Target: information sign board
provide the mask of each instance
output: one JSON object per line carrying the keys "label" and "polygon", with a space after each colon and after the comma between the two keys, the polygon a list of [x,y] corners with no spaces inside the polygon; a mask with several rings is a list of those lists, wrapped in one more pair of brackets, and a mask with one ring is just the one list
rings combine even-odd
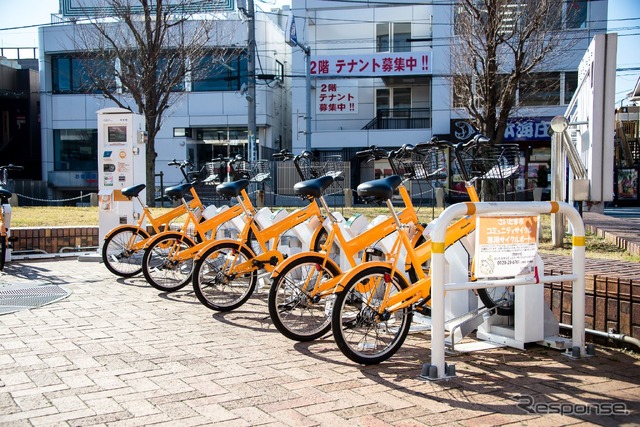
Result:
{"label": "information sign board", "polygon": [[476,236],[474,274],[476,278],[503,278],[535,274],[535,260],[538,249],[538,230],[539,216],[507,215],[499,216],[478,216],[476,220]]}

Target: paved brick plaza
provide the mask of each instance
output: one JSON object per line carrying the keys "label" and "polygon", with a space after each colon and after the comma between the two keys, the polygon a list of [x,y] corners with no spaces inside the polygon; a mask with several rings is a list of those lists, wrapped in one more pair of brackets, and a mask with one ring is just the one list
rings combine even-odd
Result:
{"label": "paved brick plaza", "polygon": [[[394,358],[378,366],[366,367],[353,364],[338,351],[331,337],[311,343],[295,343],[281,336],[269,321],[264,292],[239,309],[229,313],[216,313],[203,307],[187,289],[174,294],[165,295],[148,286],[143,278],[115,279],[102,264],[70,260],[10,262],[0,274],[0,287],[32,281],[57,284],[72,292],[68,298],[46,306],[0,316],[0,425],[76,425],[217,425],[369,426],[474,425],[505,425],[513,423],[536,425],[571,425],[585,423],[615,425],[640,423],[640,358],[617,350],[598,348],[596,357],[576,361],[554,350],[533,346],[525,352],[504,348],[446,357],[448,363],[456,363],[458,378],[430,383],[419,378],[422,363],[429,360],[429,334],[413,334]],[[587,411],[591,415],[528,414],[516,404],[531,401],[540,413],[560,408]],[[629,415],[594,415],[595,409],[627,408]],[[562,403],[562,407],[541,404]]]}

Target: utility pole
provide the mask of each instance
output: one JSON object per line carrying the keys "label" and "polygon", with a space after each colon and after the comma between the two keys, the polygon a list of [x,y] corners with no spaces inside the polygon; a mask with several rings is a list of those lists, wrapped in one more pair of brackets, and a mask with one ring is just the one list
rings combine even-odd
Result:
{"label": "utility pole", "polygon": [[248,114],[248,158],[249,162],[256,162],[258,155],[258,148],[256,143],[257,139],[256,110],[256,90],[255,57],[256,53],[255,32],[255,15],[254,0],[247,1],[248,32],[248,84],[247,88]]}
{"label": "utility pole", "polygon": [[297,32],[294,15],[290,12],[285,34],[285,41],[292,47],[298,47],[302,49],[305,55],[306,80],[306,109],[305,144],[305,151],[311,151],[311,65],[311,59],[310,61],[311,50],[309,45],[304,45],[297,40]]}

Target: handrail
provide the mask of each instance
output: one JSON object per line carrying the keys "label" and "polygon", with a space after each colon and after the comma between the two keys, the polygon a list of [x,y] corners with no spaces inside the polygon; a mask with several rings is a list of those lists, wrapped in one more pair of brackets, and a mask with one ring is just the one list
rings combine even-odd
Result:
{"label": "handrail", "polygon": [[473,202],[459,203],[448,207],[434,222],[431,234],[432,243],[431,274],[432,318],[431,347],[431,363],[429,367],[429,379],[439,379],[448,377],[445,362],[445,315],[444,306],[445,290],[482,288],[488,286],[488,282],[473,282],[445,284],[445,235],[449,224],[457,217],[489,213],[512,214],[564,214],[573,227],[572,275],[527,277],[492,281],[491,286],[512,286],[573,280],[572,295],[572,338],[573,354],[584,356],[585,328],[585,234],[584,225],[578,212],[570,205],[564,202],[547,202]]}

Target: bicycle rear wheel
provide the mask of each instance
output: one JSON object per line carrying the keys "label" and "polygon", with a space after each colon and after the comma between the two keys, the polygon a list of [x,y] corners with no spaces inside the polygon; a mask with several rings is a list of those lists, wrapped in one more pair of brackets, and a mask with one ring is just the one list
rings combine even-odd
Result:
{"label": "bicycle rear wheel", "polygon": [[322,283],[340,274],[340,270],[332,263],[325,263],[322,255],[311,254],[285,266],[281,273],[277,276],[270,288],[268,306],[271,319],[278,330],[286,337],[298,341],[310,341],[318,338],[328,333],[331,327],[331,311],[335,297],[334,293],[325,298],[316,300],[310,296],[310,292]]}
{"label": "bicycle rear wheel", "polygon": [[253,266],[245,271],[234,271],[238,265],[253,259],[254,254],[244,246],[234,242],[222,242],[212,246],[203,253],[195,264],[193,275],[193,285],[195,293],[201,303],[212,310],[221,311],[230,311],[243,305],[249,298],[255,289],[257,281],[257,271]]}
{"label": "bicycle rear wheel", "polygon": [[196,245],[193,241],[180,233],[170,233],[156,239],[149,245],[145,251],[142,263],[142,269],[144,276],[150,285],[159,290],[166,292],[171,292],[176,291],[186,286],[191,279],[193,268],[193,258],[179,260],[176,255]]}
{"label": "bicycle rear wheel", "polygon": [[149,238],[149,233],[138,227],[131,226],[120,229],[107,237],[103,243],[102,252],[102,259],[105,266],[111,273],[123,277],[131,277],[140,273],[142,269],[143,251],[132,249],[133,245],[137,245],[143,241]]}
{"label": "bicycle rear wheel", "polygon": [[385,297],[391,296],[408,287],[406,280],[403,275],[397,272],[391,277],[391,269],[387,267],[377,266],[362,271],[349,281],[337,296],[332,315],[332,331],[337,344],[342,353],[354,362],[367,365],[376,364],[388,359],[401,347],[409,331],[413,315],[410,306],[393,312],[380,312],[380,307]]}

